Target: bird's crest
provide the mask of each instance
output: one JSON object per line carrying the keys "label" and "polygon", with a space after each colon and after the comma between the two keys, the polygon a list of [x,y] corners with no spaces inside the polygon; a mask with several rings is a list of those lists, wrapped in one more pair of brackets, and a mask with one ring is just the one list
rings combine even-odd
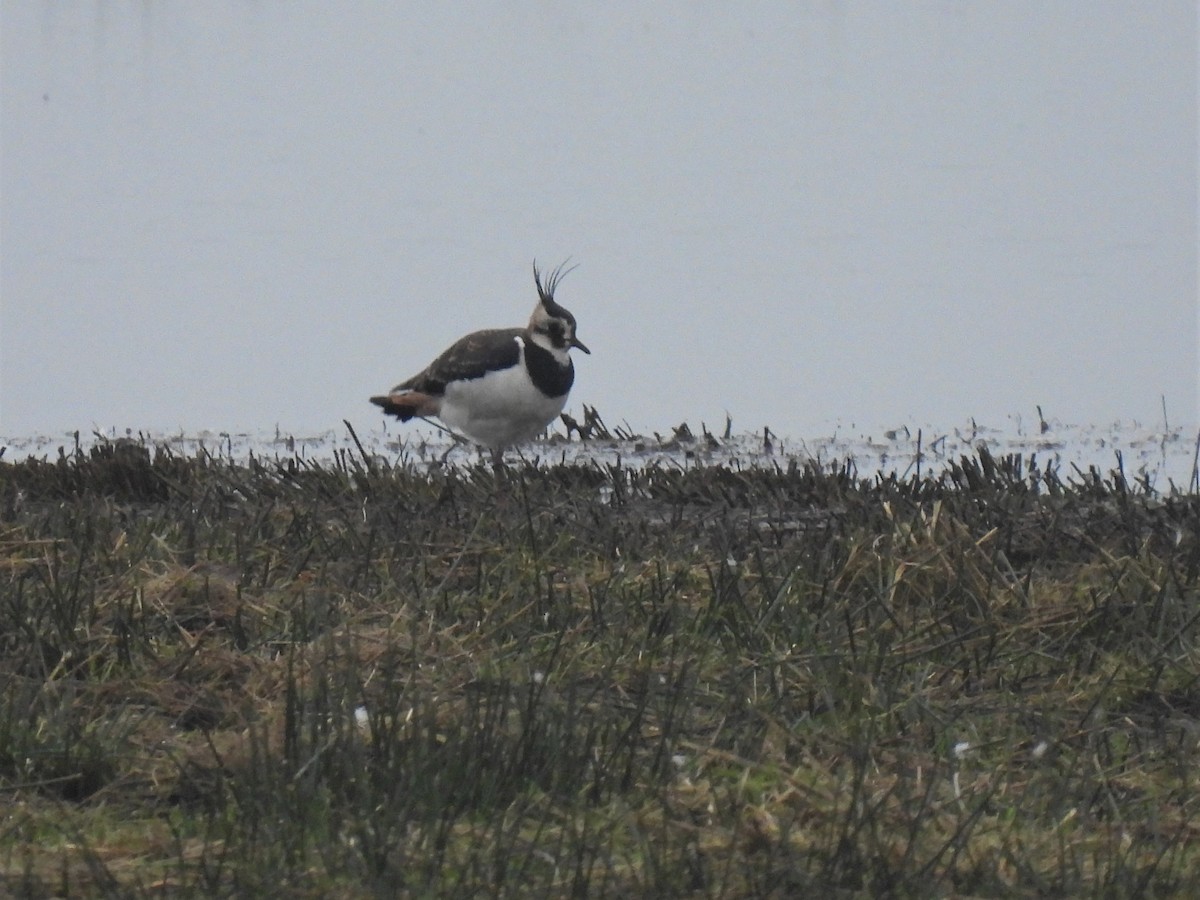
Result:
{"label": "bird's crest", "polygon": [[543,285],[541,274],[535,260],[533,264],[533,272],[540,300],[547,312],[552,315],[561,315],[563,311],[561,306],[554,300],[554,293],[559,282],[568,274],[575,269],[578,265],[567,267],[569,258],[547,274],[545,284]]}

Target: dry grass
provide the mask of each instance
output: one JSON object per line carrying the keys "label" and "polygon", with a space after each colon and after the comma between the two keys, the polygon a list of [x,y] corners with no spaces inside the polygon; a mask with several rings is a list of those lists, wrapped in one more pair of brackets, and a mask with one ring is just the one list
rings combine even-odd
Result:
{"label": "dry grass", "polygon": [[184,458],[122,442],[54,461],[0,466],[0,844],[0,889],[19,896],[739,896],[1018,895],[1191,896],[1200,891],[1200,802],[1194,782],[1200,744],[1200,497],[1158,496],[1116,474],[1067,480],[982,453],[937,478],[859,480],[847,469],[630,468],[584,465],[422,473],[341,455],[332,465]]}

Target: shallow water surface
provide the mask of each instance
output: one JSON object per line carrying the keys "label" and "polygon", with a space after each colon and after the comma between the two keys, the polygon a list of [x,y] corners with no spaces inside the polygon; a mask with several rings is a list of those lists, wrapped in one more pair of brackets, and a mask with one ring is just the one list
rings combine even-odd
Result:
{"label": "shallow water surface", "polygon": [[[784,438],[768,430],[755,434],[714,435],[702,427],[694,431],[685,425],[657,434],[569,441],[562,433],[508,452],[507,459],[639,467],[649,465],[688,467],[716,465],[737,467],[786,466],[814,461],[824,466],[848,466],[862,478],[894,474],[903,477],[936,473],[965,457],[974,458],[982,447],[994,458],[1017,455],[1026,474],[1054,469],[1062,480],[1078,480],[1093,472],[1105,477],[1117,470],[1159,491],[1196,490],[1200,435],[1136,425],[1079,426],[1034,422],[1032,430],[998,430],[973,423],[949,430],[904,426],[869,435],[838,422],[827,434],[803,439]],[[5,461],[34,456],[48,458],[102,441],[132,439],[183,454],[207,453],[232,460],[298,458],[323,464],[345,454],[356,460],[363,454],[420,468],[442,465],[473,465],[486,456],[423,426],[350,431],[346,428],[304,435],[260,432],[229,432],[65,435],[0,440]]]}

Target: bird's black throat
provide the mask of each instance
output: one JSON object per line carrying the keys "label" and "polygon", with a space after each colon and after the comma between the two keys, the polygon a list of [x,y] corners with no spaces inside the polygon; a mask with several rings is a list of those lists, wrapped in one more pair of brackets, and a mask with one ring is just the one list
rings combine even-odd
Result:
{"label": "bird's black throat", "polygon": [[559,397],[568,393],[573,383],[574,375],[573,364],[568,357],[567,365],[562,365],[551,352],[527,338],[524,342],[525,348],[525,365],[533,383],[541,393],[549,397]]}

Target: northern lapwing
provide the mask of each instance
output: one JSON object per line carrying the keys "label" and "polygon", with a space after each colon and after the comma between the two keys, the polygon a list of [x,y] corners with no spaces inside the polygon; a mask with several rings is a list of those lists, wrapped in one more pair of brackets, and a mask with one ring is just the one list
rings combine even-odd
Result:
{"label": "northern lapwing", "polygon": [[544,283],[535,261],[532,267],[539,300],[525,328],[492,329],[473,332],[455,342],[422,371],[391,389],[386,395],[371,397],[369,401],[402,421],[434,416],[467,438],[490,449],[495,466],[500,467],[504,448],[536,438],[562,411],[574,379],[574,366],[568,350],[575,347],[590,355],[590,350],[577,338],[575,317],[555,301],[554,292],[565,273],[565,263],[548,273]]}

